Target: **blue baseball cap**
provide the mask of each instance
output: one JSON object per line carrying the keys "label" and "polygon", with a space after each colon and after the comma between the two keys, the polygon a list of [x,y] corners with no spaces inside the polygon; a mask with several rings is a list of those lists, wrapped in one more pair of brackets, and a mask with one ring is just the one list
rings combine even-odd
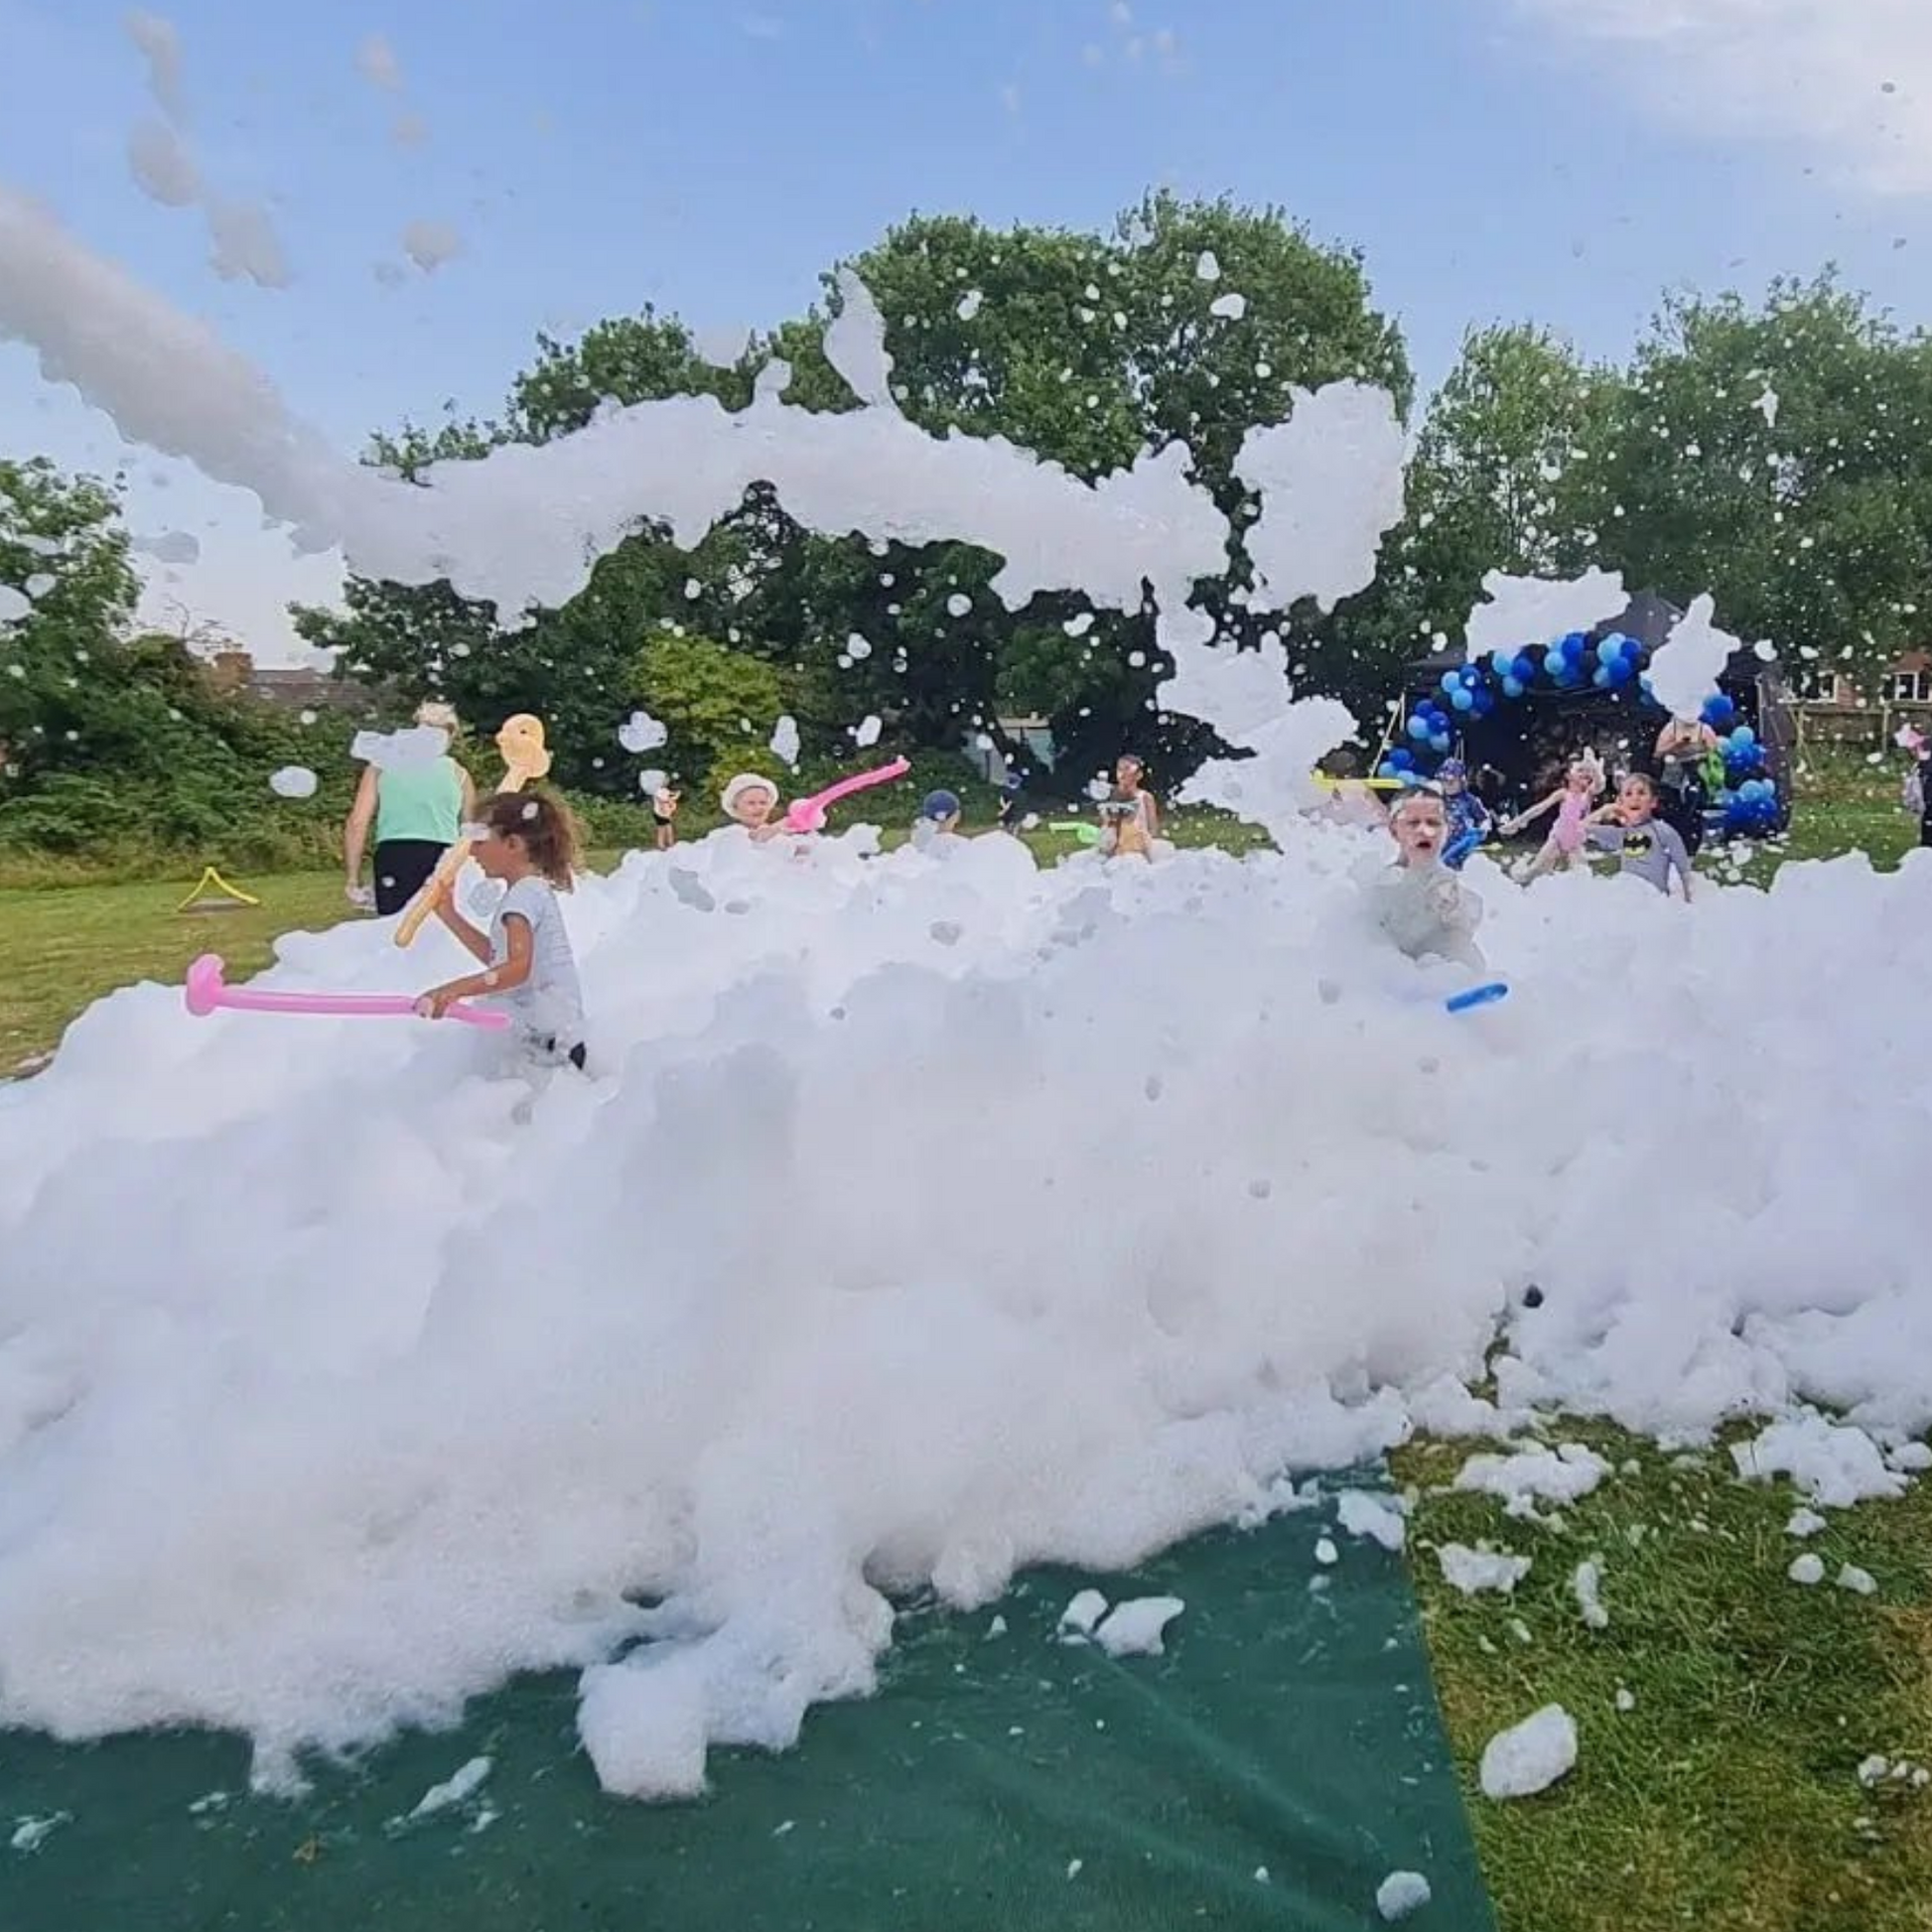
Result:
{"label": "blue baseball cap", "polygon": [[920,809],[920,817],[939,823],[958,815],[961,810],[960,801],[956,794],[948,790],[939,789],[926,794]]}

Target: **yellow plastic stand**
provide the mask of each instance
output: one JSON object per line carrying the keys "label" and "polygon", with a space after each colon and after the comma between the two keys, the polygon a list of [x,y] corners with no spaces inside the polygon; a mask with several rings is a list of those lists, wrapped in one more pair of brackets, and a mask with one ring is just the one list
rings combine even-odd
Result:
{"label": "yellow plastic stand", "polygon": [[260,899],[227,882],[214,866],[207,866],[192,892],[177,907],[177,912],[185,912],[196,908],[203,900],[204,894],[213,894],[218,896],[213,901],[202,905],[202,909],[229,909],[230,904],[260,906]]}

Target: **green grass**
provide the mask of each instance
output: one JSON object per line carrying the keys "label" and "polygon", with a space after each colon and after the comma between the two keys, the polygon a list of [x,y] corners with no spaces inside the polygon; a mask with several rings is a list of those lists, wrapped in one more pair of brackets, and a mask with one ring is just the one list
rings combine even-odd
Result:
{"label": "green grass", "polygon": [[[1932,1488],[1833,1516],[1830,1529],[1803,1544],[1784,1534],[1796,1497],[1788,1485],[1743,1485],[1724,1450],[1683,1458],[1599,1426],[1563,1430],[1625,1468],[1548,1528],[1507,1519],[1494,1499],[1446,1491],[1472,1445],[1423,1444],[1397,1453],[1397,1479],[1422,1491],[1409,1544],[1436,1678],[1485,1871],[1505,1932],[1649,1932],[1689,1925],[1713,1932],[1903,1932],[1932,1925],[1932,1790],[1860,1786],[1856,1769],[1868,1753],[1932,1764]],[[1499,1804],[1480,1795],[1475,1771],[1486,1739],[1549,1703],[1563,1704],[1580,1727],[1580,1763],[1567,1780],[1537,1799]],[[1535,1563],[1513,1597],[1461,1595],[1443,1581],[1437,1548],[1487,1541]],[[1571,1585],[1578,1563],[1600,1556],[1607,1629],[1586,1627]],[[1808,1589],[1788,1581],[1787,1566],[1805,1548],[1827,1559],[1828,1583]],[[1837,1589],[1830,1581],[1845,1561],[1869,1571],[1880,1587],[1874,1598]],[[1636,1698],[1628,1714],[1615,1709],[1619,1688]]]}

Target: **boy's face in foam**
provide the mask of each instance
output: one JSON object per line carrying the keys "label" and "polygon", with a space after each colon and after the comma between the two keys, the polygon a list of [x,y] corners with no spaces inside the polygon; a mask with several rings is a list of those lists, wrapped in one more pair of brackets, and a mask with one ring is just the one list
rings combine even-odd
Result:
{"label": "boy's face in foam", "polygon": [[762,828],[769,820],[775,807],[776,800],[774,791],[762,786],[745,787],[740,793],[733,808],[733,815],[740,824],[755,829]]}
{"label": "boy's face in foam", "polygon": [[1619,789],[1618,802],[1619,815],[1627,823],[1645,823],[1654,815],[1657,799],[1649,784],[1635,777],[1626,779]]}
{"label": "boy's face in foam", "polygon": [[1413,795],[1399,803],[1390,822],[1403,865],[1428,865],[1440,859],[1446,839],[1447,823],[1442,800],[1430,795]]}

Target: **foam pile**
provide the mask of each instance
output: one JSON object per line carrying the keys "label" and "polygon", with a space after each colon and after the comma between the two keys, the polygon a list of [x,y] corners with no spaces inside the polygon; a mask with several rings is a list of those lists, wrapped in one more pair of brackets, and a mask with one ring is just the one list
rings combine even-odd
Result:
{"label": "foam pile", "polygon": [[[174,1720],[248,1730],[265,1783],[293,1776],[299,1750],[445,1720],[514,1668],[585,1666],[584,1735],[612,1788],[649,1796],[697,1789],[711,1744],[788,1744],[813,1701],[868,1691],[901,1587],[983,1604],[1026,1563],[1123,1566],[1201,1526],[1262,1512],[1282,1470],[1341,1466],[1390,1443],[1479,1370],[1499,1317],[1531,1278],[1547,1300],[1515,1319],[1498,1378],[1504,1406],[1579,1404],[1672,1436],[1818,1399],[1889,1443],[1932,1423],[1932,1296],[1910,1224],[1932,1054],[1920,970],[1932,921],[1932,870],[1875,878],[1855,862],[1787,870],[1772,893],[1710,893],[1688,911],[1625,882],[1557,879],[1523,896],[1476,862],[1492,949],[1518,988],[1509,1006],[1451,1022],[1437,978],[1368,946],[1350,880],[1367,836],[1310,823],[1287,857],[1182,856],[1152,870],[1076,861],[1045,875],[1004,838],[871,859],[859,834],[794,860],[732,837],[632,859],[571,900],[600,1073],[530,1093],[486,1064],[494,1044],[408,1024],[186,1018],[173,988],[132,988],[88,1013],[47,1075],[0,1098],[0,1720],[82,1736]],[[274,983],[392,990],[450,970],[436,933],[403,960],[378,929],[286,939]]]}

